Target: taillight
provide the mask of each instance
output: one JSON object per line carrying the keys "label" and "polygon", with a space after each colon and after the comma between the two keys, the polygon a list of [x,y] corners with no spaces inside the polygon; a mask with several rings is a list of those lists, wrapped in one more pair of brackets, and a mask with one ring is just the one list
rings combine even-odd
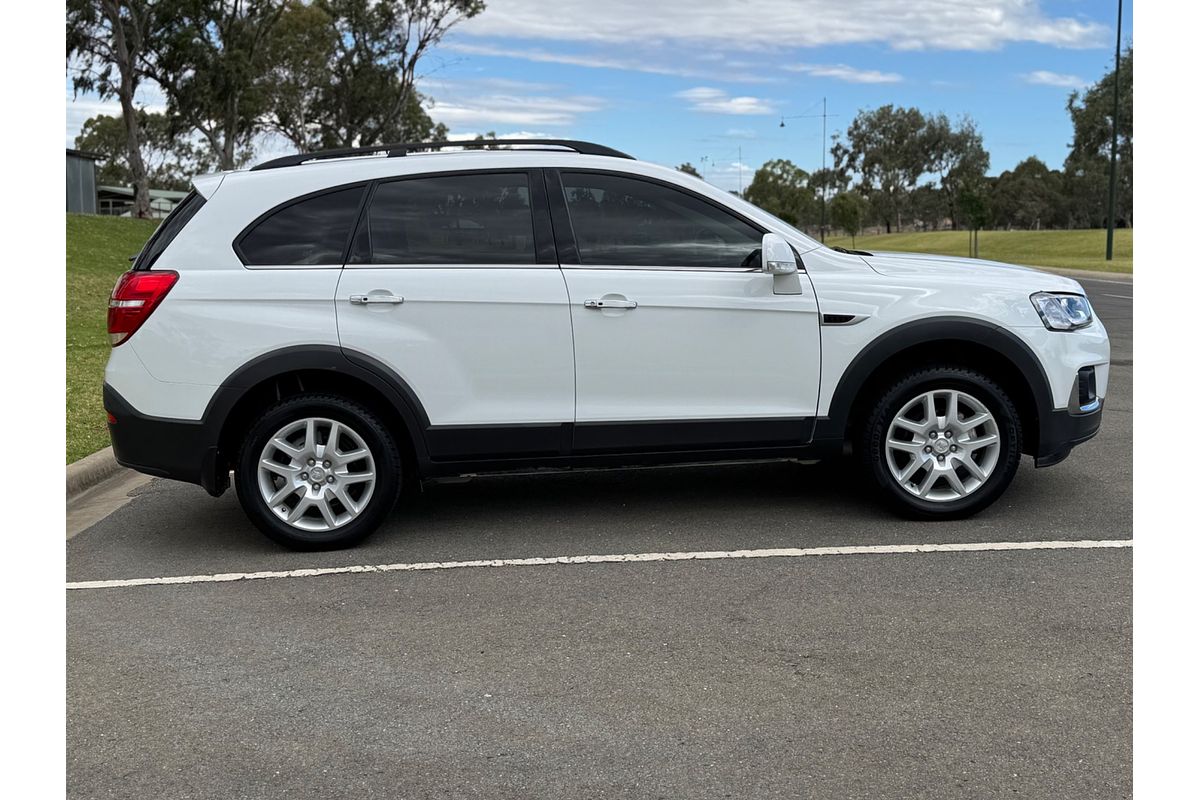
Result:
{"label": "taillight", "polygon": [[178,280],[178,273],[171,271],[156,271],[143,270],[125,272],[119,279],[110,297],[107,321],[111,344],[115,347],[131,337],[146,320]]}

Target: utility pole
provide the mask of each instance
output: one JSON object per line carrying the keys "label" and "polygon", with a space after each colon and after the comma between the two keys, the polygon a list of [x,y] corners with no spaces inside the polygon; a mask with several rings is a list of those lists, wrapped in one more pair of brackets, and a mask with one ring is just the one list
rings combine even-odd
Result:
{"label": "utility pole", "polygon": [[826,190],[827,176],[825,172],[826,168],[827,144],[827,120],[829,116],[837,117],[827,113],[827,98],[822,97],[822,113],[818,115],[810,115],[806,114],[786,117],[781,117],[779,128],[785,127],[785,119],[807,119],[820,117],[822,121],[822,170],[821,203],[820,238],[824,244],[826,221]]}
{"label": "utility pole", "polygon": [[1106,254],[1105,261],[1112,261],[1114,236],[1117,156],[1119,109],[1119,65],[1121,54],[1121,24],[1123,0],[1118,0],[1117,36],[1116,41],[1113,89],[1114,101],[1112,124],[1112,138],[1111,142],[1107,220]]}
{"label": "utility pole", "polygon": [[822,170],[821,203],[820,240],[823,245],[825,240],[826,218],[826,187],[827,181],[826,164],[827,142],[826,126],[827,116],[827,109],[826,98],[822,97]]}

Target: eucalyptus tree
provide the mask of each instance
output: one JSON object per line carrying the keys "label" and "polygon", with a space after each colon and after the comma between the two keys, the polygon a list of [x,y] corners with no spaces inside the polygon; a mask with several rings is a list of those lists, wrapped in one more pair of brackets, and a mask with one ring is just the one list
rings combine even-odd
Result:
{"label": "eucalyptus tree", "polygon": [[103,99],[118,98],[122,113],[124,154],[134,192],[134,215],[140,217],[150,216],[149,183],[142,151],[142,134],[135,96],[146,75],[146,69],[152,58],[151,35],[157,25],[159,6],[151,0],[66,0],[66,52],[74,92],[95,92]]}
{"label": "eucalyptus tree", "polygon": [[434,123],[425,108],[428,100],[416,90],[419,66],[428,53],[454,26],[484,10],[483,0],[407,0],[403,2],[374,2],[370,0],[295,0],[287,4],[274,44],[274,113],[267,125],[302,149],[365,146],[392,141],[421,140],[445,137],[447,129]]}

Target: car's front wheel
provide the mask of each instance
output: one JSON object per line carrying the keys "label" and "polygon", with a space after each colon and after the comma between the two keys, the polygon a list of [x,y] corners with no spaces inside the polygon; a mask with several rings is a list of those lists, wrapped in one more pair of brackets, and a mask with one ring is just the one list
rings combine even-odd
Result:
{"label": "car's front wheel", "polygon": [[1015,405],[1001,387],[985,375],[970,369],[948,366],[922,369],[896,381],[883,392],[867,418],[859,443],[862,462],[886,498],[905,514],[921,518],[955,519],[970,516],[994,502],[1011,482],[1019,465],[1021,450],[1021,424]]}
{"label": "car's front wheel", "polygon": [[274,541],[294,549],[325,549],[355,545],[380,525],[394,505],[400,484],[401,460],[393,436],[372,412],[355,402],[333,395],[307,395],[290,398],[265,411],[250,429],[244,441],[235,474],[236,491],[241,505],[254,524]]}

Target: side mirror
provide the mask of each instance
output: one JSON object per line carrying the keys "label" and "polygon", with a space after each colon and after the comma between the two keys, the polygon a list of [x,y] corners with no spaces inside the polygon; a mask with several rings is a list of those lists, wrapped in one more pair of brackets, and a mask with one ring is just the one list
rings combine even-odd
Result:
{"label": "side mirror", "polygon": [[788,242],[780,235],[773,233],[766,233],[762,240],[762,271],[767,274],[776,275],[787,275],[797,272],[797,266],[795,254]]}

